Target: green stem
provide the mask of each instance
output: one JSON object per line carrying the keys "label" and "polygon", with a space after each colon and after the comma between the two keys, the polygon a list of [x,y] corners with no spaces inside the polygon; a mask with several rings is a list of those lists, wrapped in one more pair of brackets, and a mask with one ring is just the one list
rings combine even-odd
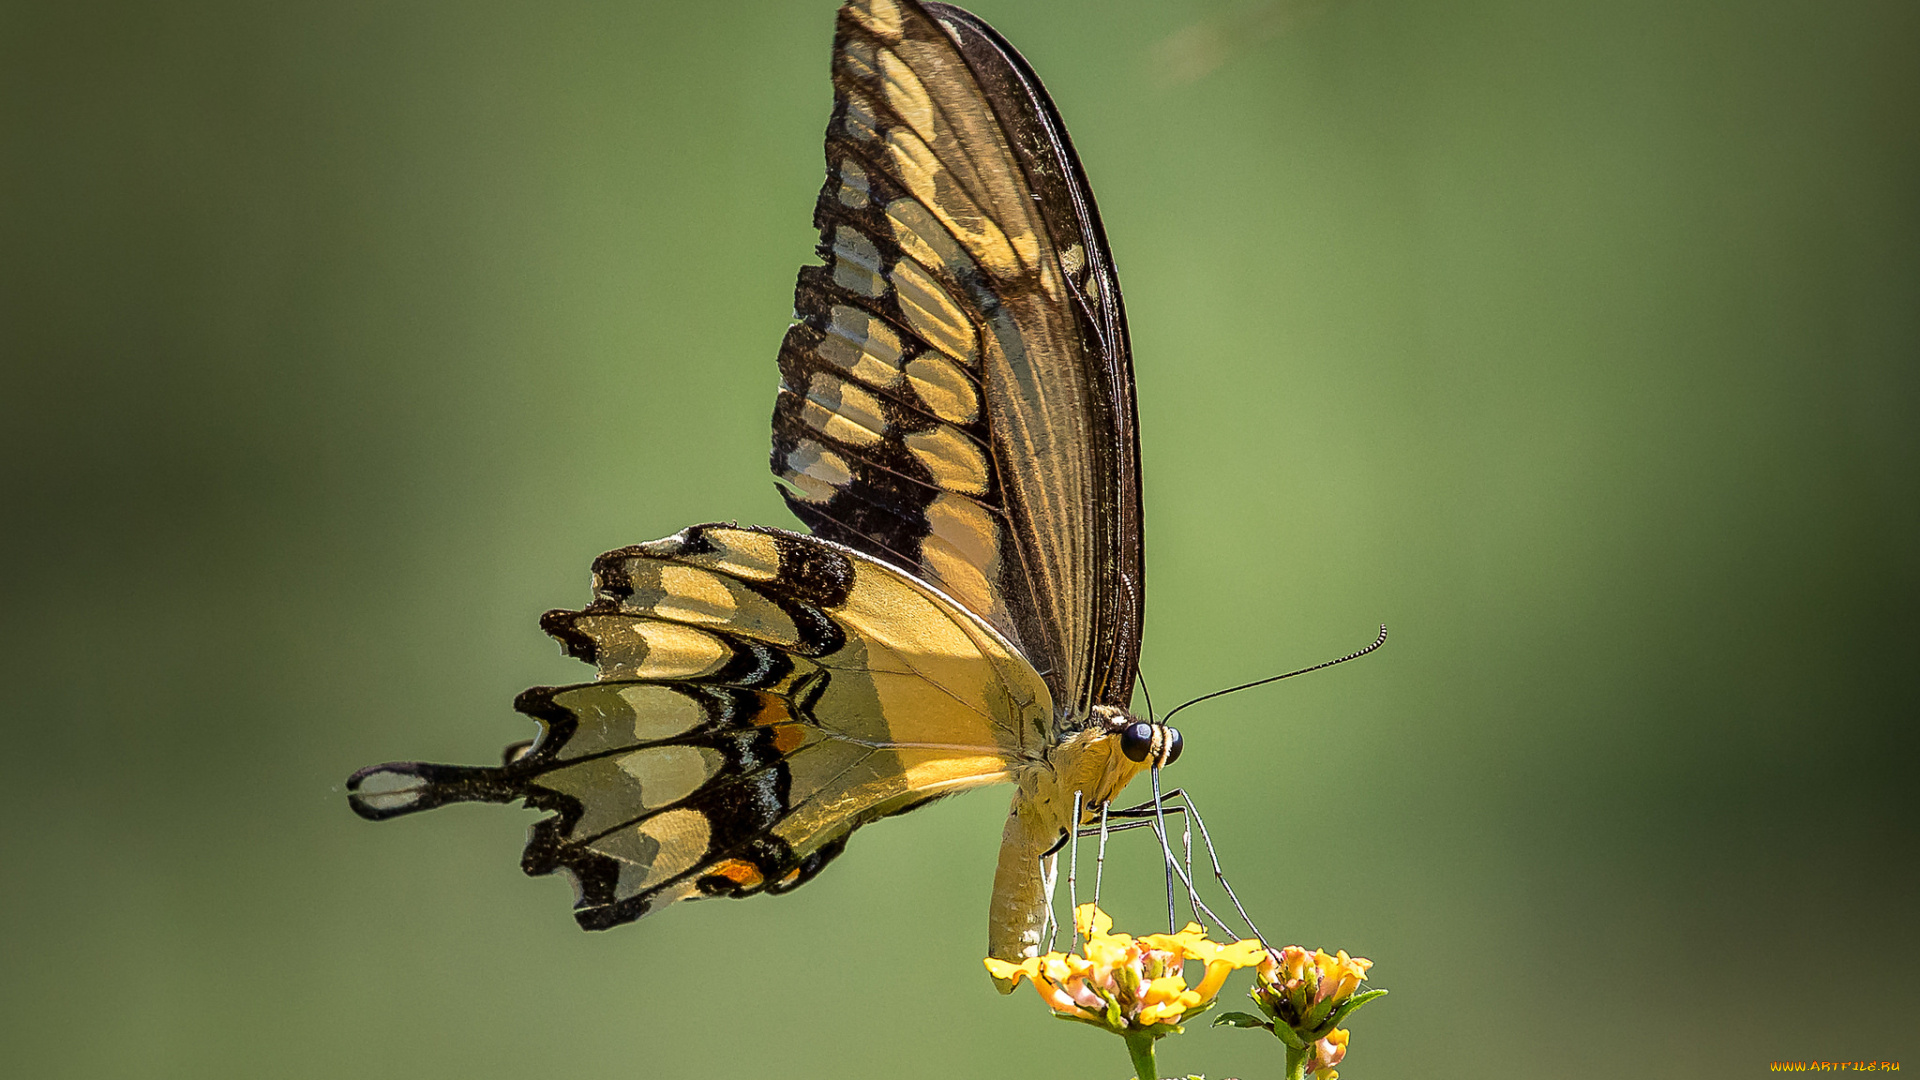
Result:
{"label": "green stem", "polygon": [[1127,1032],[1124,1037],[1138,1080],[1159,1080],[1153,1051],[1154,1037],[1143,1032]]}
{"label": "green stem", "polygon": [[1298,1049],[1291,1047],[1286,1047],[1286,1080],[1305,1080],[1306,1075],[1306,1066],[1312,1055],[1312,1044]]}

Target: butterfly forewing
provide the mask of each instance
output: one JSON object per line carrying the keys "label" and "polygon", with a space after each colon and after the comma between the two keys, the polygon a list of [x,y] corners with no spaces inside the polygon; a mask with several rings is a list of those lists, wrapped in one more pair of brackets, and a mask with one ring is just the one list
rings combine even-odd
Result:
{"label": "butterfly forewing", "polygon": [[1137,654],[1143,586],[1131,368],[1119,295],[1090,193],[1053,107],[1025,62],[986,26],[958,9],[874,0],[842,8],[834,50],[835,107],[826,138],[828,176],[815,209],[824,266],[803,268],[796,292],[796,321],[781,350],[782,387],[774,418],[773,466],[795,511],[816,533],[913,570],[998,629],[1041,671],[1061,708],[1082,716],[1090,703],[1126,704]]}

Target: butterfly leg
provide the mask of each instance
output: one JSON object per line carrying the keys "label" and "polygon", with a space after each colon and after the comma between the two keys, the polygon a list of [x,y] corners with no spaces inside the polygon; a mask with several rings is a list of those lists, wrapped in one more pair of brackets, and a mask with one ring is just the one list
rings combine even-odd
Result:
{"label": "butterfly leg", "polygon": [[[1080,833],[1078,829],[1064,830],[1052,846],[1040,856],[1043,874],[1047,873],[1046,860],[1056,857],[1063,848],[1069,848],[1069,865],[1067,873],[1067,883],[1069,895],[1069,913],[1072,917],[1077,910],[1076,884],[1077,866],[1077,841]],[[1058,921],[1052,906],[1052,895],[1049,891],[1045,928],[1047,939],[1047,951],[1051,952],[1057,936]],[[1083,796],[1077,789],[1074,793],[1071,821],[1078,822],[1080,818]],[[1078,942],[1077,918],[1070,941],[1069,952]]]}
{"label": "butterfly leg", "polygon": [[[1178,931],[1175,902],[1174,885],[1176,863],[1167,840],[1164,807],[1160,789],[1160,766],[1156,763],[1149,770],[1151,783],[1154,830],[1163,852],[1168,916],[1168,933],[1172,934]],[[1190,895],[1195,895],[1195,904],[1197,900],[1189,879],[1187,883]]]}
{"label": "butterfly leg", "polygon": [[1052,951],[1057,936],[1058,924],[1054,908],[1057,879],[1057,853],[1060,845],[1056,844],[1054,849],[1039,859],[1039,872],[1044,885],[1045,911],[1043,931],[1047,943],[1045,951]]}
{"label": "butterfly leg", "polygon": [[[1186,850],[1184,872],[1177,871],[1183,884],[1189,885],[1190,900],[1194,896],[1191,884],[1193,879],[1190,832],[1183,824],[1183,846]],[[1104,832],[1113,833],[1143,828],[1153,829],[1154,821],[1149,817],[1108,825]],[[1208,919],[1220,925],[1226,924],[1201,901],[1195,909],[1195,917]],[[1102,829],[1095,827],[1079,829],[1079,835],[1091,837],[1102,834]],[[1168,815],[1184,814],[1184,806],[1171,805],[1164,808]],[[1120,816],[1116,810],[1113,816]],[[1096,904],[1098,899],[1098,894],[1096,889]]]}
{"label": "butterfly leg", "polygon": [[[1207,828],[1189,793],[1181,789],[1175,789],[1164,796],[1165,800],[1180,799],[1182,805],[1165,807],[1166,812],[1189,811],[1192,815],[1193,823],[1197,826],[1211,863],[1213,875],[1226,893],[1240,917],[1254,937],[1266,945],[1264,936],[1251,921],[1225,874]],[[1154,813],[1154,806],[1150,802],[1113,811],[1114,816],[1133,819],[1140,824],[1147,824],[1144,820]]]}
{"label": "butterfly leg", "polygon": [[[1068,939],[1068,952],[1079,946],[1079,840],[1082,832],[1093,833],[1081,828],[1069,828],[1060,832],[1060,838],[1040,856],[1043,860],[1060,854],[1062,847],[1068,848],[1068,915],[1073,921],[1073,933]],[[1060,929],[1060,919],[1054,915],[1054,907],[1049,898],[1046,907],[1046,951],[1054,950],[1054,938]],[[1079,822],[1082,808],[1086,798],[1085,792],[1073,792],[1073,817],[1068,821]]]}
{"label": "butterfly leg", "polygon": [[1104,868],[1104,860],[1107,840],[1110,802],[1103,802],[1101,806],[1101,817],[1098,832],[1099,840],[1096,859],[1096,871],[1094,895],[1094,903],[1097,908],[1099,902]]}
{"label": "butterfly leg", "polygon": [[[1188,814],[1181,814],[1182,840],[1181,880],[1187,890],[1190,909],[1196,921],[1202,921],[1203,910],[1207,921],[1217,925],[1225,925],[1200,899],[1194,882],[1192,829]],[[1172,807],[1166,807],[1162,800],[1163,812],[1172,813]]]}
{"label": "butterfly leg", "polygon": [[[1224,927],[1228,925],[1228,921],[1223,918],[1202,900],[1198,899],[1197,888],[1194,883],[1190,843],[1182,843],[1186,850],[1184,859],[1172,865],[1182,884],[1187,887],[1196,921]],[[1140,814],[1111,827],[1107,830],[1114,833],[1136,829],[1153,829],[1156,824],[1149,807]],[[1167,805],[1163,811],[1168,815],[1184,815],[1187,809],[1180,805]],[[1183,842],[1190,835],[1183,826]],[[1094,829],[1083,830],[1086,835],[1093,835]],[[1122,812],[1114,811],[1116,817]]]}
{"label": "butterfly leg", "polygon": [[[1153,823],[1150,818],[1137,820],[1131,820],[1109,825],[1107,831],[1114,833],[1142,828],[1151,828]],[[1098,835],[1101,830],[1097,827],[1088,827],[1080,830],[1081,835],[1090,837]],[[1166,812],[1170,815],[1178,815],[1184,813],[1184,808],[1176,805],[1167,807]],[[1115,811],[1112,816],[1118,818],[1122,816],[1119,812]]]}
{"label": "butterfly leg", "polygon": [[1077,844],[1080,832],[1078,825],[1081,818],[1083,799],[1083,793],[1076,789],[1074,795],[1071,821],[1075,824],[1068,831],[1067,842],[1069,846],[1069,866],[1067,876],[1067,883],[1069,898],[1069,916],[1073,924],[1073,929],[1070,937],[1069,952],[1079,945],[1076,881],[1077,873]]}

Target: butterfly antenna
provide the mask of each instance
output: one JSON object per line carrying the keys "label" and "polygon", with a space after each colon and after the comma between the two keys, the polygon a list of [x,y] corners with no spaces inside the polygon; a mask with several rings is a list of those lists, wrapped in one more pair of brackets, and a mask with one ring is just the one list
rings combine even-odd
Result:
{"label": "butterfly antenna", "polygon": [[1387,639],[1387,627],[1382,623],[1377,637],[1370,645],[1353,653],[1335,659],[1283,674],[1265,678],[1199,696],[1177,706],[1162,719],[1161,724],[1169,723],[1174,715],[1187,707],[1207,700],[1341,664],[1365,656],[1381,647]]}
{"label": "butterfly antenna", "polygon": [[1146,701],[1147,713],[1147,719],[1149,723],[1153,723],[1153,708],[1150,691],[1143,671],[1137,671],[1137,679],[1142,693]]}

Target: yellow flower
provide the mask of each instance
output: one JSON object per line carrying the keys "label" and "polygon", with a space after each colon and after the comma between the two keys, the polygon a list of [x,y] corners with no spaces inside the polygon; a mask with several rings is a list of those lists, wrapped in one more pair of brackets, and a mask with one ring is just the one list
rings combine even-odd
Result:
{"label": "yellow flower", "polygon": [[[1085,939],[1082,955],[1054,952],[1015,963],[989,958],[984,962],[992,977],[1011,986],[1028,979],[1057,1016],[1098,1026],[1123,1035],[1148,1034],[1155,1038],[1178,1030],[1181,1023],[1210,1006],[1231,970],[1258,965],[1265,952],[1258,941],[1212,942],[1200,925],[1192,924],[1175,934],[1150,934],[1139,938],[1112,932],[1113,920],[1091,903],[1075,909],[1075,924]],[[1200,985],[1189,987],[1183,968],[1189,959],[1205,965]]]}
{"label": "yellow flower", "polygon": [[1312,1056],[1308,1064],[1307,1072],[1314,1076],[1326,1070],[1328,1080],[1337,1080],[1337,1073],[1331,1071],[1333,1067],[1342,1061],[1346,1053],[1349,1035],[1345,1029],[1335,1029],[1325,1037],[1315,1042],[1312,1047]]}
{"label": "yellow flower", "polygon": [[1344,950],[1339,951],[1336,958],[1330,958],[1316,949],[1315,961],[1322,973],[1319,988],[1315,996],[1317,1002],[1346,1000],[1354,994],[1372,962],[1363,958],[1350,958]]}
{"label": "yellow flower", "polygon": [[1113,926],[1113,919],[1101,910],[1093,903],[1079,905],[1075,908],[1074,919],[1076,929],[1082,936],[1107,935]]}
{"label": "yellow flower", "polygon": [[987,958],[985,962],[990,973],[995,979],[1004,980],[1010,979],[1016,984],[1022,976],[1032,979],[1037,978],[1040,972],[1041,958],[1033,956],[1017,964],[993,958]]}
{"label": "yellow flower", "polygon": [[1310,954],[1299,946],[1289,946],[1261,958],[1252,997],[1266,1015],[1266,1022],[1245,1014],[1229,1014],[1215,1023],[1231,1023],[1243,1027],[1262,1027],[1271,1031],[1287,1045],[1289,1075],[1309,1075],[1318,1080],[1338,1080],[1333,1067],[1344,1059],[1349,1042],[1349,1031],[1336,1026],[1354,1011],[1387,992],[1380,989],[1359,991],[1373,962],[1340,951],[1332,957],[1319,949]]}
{"label": "yellow flower", "polygon": [[[1202,935],[1188,946],[1186,955],[1205,964],[1206,968],[1202,982],[1196,990],[1204,1000],[1211,1001],[1221,988],[1231,971],[1260,964],[1267,956],[1266,950],[1258,940],[1241,940],[1226,944],[1213,943]],[[1198,929],[1190,924],[1189,929]]]}

